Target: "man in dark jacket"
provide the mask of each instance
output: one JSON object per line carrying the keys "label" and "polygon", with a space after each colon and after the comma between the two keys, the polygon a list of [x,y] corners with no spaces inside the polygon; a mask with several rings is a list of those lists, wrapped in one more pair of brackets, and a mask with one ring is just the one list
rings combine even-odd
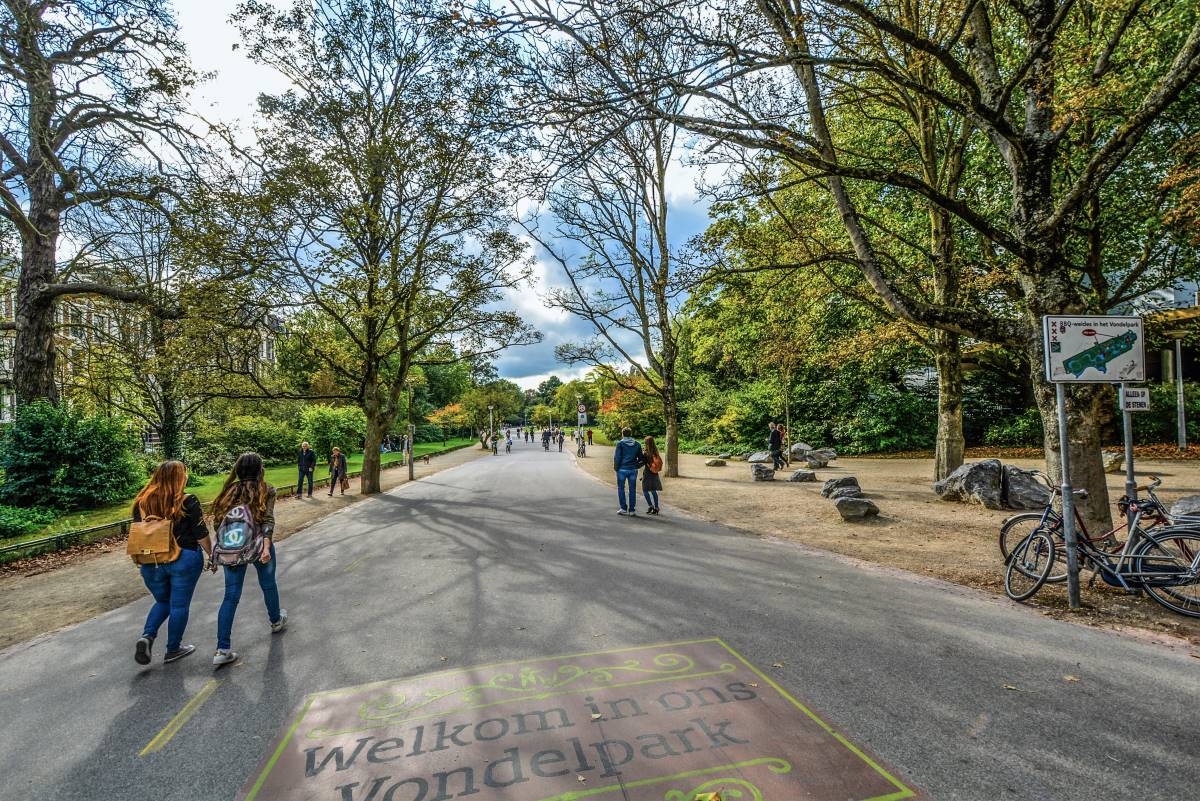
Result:
{"label": "man in dark jacket", "polygon": [[[614,467],[617,478],[618,497],[620,506],[618,514],[623,515],[636,516],[636,488],[638,469],[645,464],[641,444],[632,437],[631,429],[627,427],[622,430],[622,439],[617,443],[614,453]],[[628,488],[628,499],[626,493],[626,484]]]}
{"label": "man in dark jacket", "polygon": [[782,453],[783,449],[783,438],[782,433],[775,422],[769,422],[769,429],[768,444],[773,463],[773,469],[780,470],[785,464]]}
{"label": "man in dark jacket", "polygon": [[305,480],[307,477],[308,487],[307,496],[311,498],[313,494],[313,480],[317,459],[315,453],[308,442],[303,442],[298,453],[298,481],[296,487],[296,496],[301,497]]}

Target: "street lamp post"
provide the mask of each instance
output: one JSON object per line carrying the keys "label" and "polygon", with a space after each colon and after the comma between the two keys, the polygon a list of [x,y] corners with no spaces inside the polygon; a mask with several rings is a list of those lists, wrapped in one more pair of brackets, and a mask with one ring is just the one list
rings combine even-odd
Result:
{"label": "street lamp post", "polygon": [[1175,377],[1177,400],[1177,447],[1182,451],[1187,449],[1185,398],[1183,379],[1182,350],[1182,339],[1188,332],[1181,330],[1164,332],[1175,341]]}
{"label": "street lamp post", "polygon": [[489,435],[493,443],[493,452],[496,453],[496,448],[494,447],[495,431],[494,426],[493,405],[488,405],[489,413]]}

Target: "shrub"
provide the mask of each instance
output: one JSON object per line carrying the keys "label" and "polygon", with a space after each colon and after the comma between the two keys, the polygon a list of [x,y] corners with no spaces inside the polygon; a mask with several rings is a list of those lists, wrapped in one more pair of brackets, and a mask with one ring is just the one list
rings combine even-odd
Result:
{"label": "shrub", "polygon": [[301,438],[298,432],[281,422],[267,417],[244,415],[233,417],[222,426],[219,435],[210,439],[235,456],[250,451],[257,452],[267,463],[277,463],[291,461],[300,445]]}
{"label": "shrub", "polygon": [[324,405],[311,405],[302,410],[302,439],[308,441],[316,453],[319,461],[328,460],[334,446],[340,447],[344,453],[357,452],[360,448],[367,426],[365,414],[356,407],[336,407]]}
{"label": "shrub", "polygon": [[58,515],[54,510],[39,508],[23,508],[5,505],[0,505],[0,539],[31,535],[53,522]]}
{"label": "shrub", "polygon": [[86,416],[65,406],[37,400],[18,407],[15,420],[5,432],[0,447],[0,466],[5,472],[5,482],[0,487],[0,502],[27,508],[34,507],[69,509],[89,508],[126,499],[136,492],[146,476],[139,462],[140,439],[125,419],[98,415]]}
{"label": "shrub", "polygon": [[1043,445],[1043,426],[1040,414],[1036,408],[1031,408],[1014,417],[988,427],[984,435],[984,444],[991,446],[1006,447],[1039,447]]}
{"label": "shrub", "polygon": [[185,451],[183,460],[189,469],[189,485],[193,486],[194,477],[224,473],[232,469],[236,456],[221,445],[209,443],[191,444]]}

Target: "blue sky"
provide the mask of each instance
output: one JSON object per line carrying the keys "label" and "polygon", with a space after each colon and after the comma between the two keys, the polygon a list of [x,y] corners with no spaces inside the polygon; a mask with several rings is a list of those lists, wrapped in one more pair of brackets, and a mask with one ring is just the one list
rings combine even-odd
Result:
{"label": "blue sky", "polygon": [[[192,102],[196,111],[209,119],[249,127],[259,92],[280,92],[287,84],[275,73],[252,63],[232,47],[239,41],[236,31],[227,21],[238,0],[176,0],[177,18],[194,65],[199,71],[213,73],[213,77],[200,88]],[[563,342],[587,338],[591,333],[588,324],[562,312],[546,308],[542,298],[548,290],[565,282],[561,268],[543,252],[535,247],[532,251],[536,283],[512,295],[509,300],[528,322],[543,332],[544,340],[539,345],[509,349],[496,360],[500,375],[528,388],[534,387],[552,373],[566,379],[581,375],[587,368],[573,368],[555,361],[554,347]],[[703,229],[707,223],[707,206],[695,191],[696,171],[681,166],[676,172],[669,188],[674,238],[679,245]]]}

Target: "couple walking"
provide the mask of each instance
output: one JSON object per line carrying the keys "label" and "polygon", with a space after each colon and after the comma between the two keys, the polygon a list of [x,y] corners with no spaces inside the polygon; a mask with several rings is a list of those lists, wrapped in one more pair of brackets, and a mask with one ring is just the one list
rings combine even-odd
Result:
{"label": "couple walking", "polygon": [[[653,436],[647,436],[642,444],[632,438],[631,428],[622,429],[622,439],[617,443],[614,453],[614,468],[616,473],[620,515],[636,516],[636,494],[637,472],[638,468],[644,468],[642,478],[643,495],[648,505],[648,515],[658,515],[660,511],[658,493],[663,488],[659,474],[663,463]],[[626,492],[628,487],[628,499]]]}
{"label": "couple walking", "polygon": [[[275,488],[265,482],[263,462],[259,454],[247,453],[239,457],[210,509],[216,532],[216,540],[210,535],[198,497],[185,491],[188,475],[186,466],[177,460],[160,463],[135,501],[132,514],[136,525],[170,524],[173,560],[139,565],[141,575],[154,600],[135,648],[135,661],[142,666],[150,663],[154,643],[164,621],[167,625],[166,664],[193,654],[196,646],[182,643],[195,587],[204,569],[215,573],[219,565],[224,569],[225,590],[217,618],[217,647],[212,662],[217,668],[237,661],[239,655],[231,649],[232,628],[249,564],[253,564],[263,595],[271,633],[283,632],[289,617],[280,606],[273,541]],[[139,562],[131,540],[130,553]]]}
{"label": "couple walking", "polygon": [[[306,479],[308,484],[307,497],[311,498],[313,494],[314,473],[317,463],[317,455],[308,442],[303,442],[297,458],[298,470],[298,482],[296,486],[296,497],[302,496]],[[334,496],[334,489],[340,487],[342,495],[349,487],[347,457],[342,453],[339,447],[333,447],[331,456],[329,460],[330,476],[330,487],[329,496]]]}

